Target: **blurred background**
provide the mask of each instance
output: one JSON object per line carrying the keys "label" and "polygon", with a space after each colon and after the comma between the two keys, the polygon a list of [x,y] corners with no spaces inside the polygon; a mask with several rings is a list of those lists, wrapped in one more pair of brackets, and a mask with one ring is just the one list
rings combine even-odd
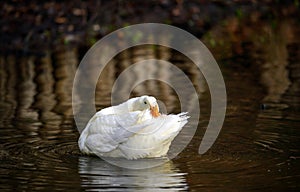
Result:
{"label": "blurred background", "polygon": [[[0,43],[0,191],[56,191],[189,191],[299,191],[300,167],[299,161],[300,81],[300,0],[229,1],[223,0],[173,0],[127,1],[123,0],[101,1],[33,1],[12,0],[0,2]],[[173,25],[192,33],[207,46],[216,59],[223,74],[227,90],[228,100],[226,117],[223,128],[216,142],[208,152],[200,156],[197,151],[210,116],[210,95],[203,77],[196,67],[188,58],[174,50],[160,46],[138,46],[125,50],[112,59],[99,79],[96,91],[96,109],[110,106],[110,97],[112,85],[120,73],[133,63],[146,59],[155,58],[169,61],[184,71],[193,83],[200,97],[201,117],[196,134],[188,147],[173,160],[156,168],[144,170],[129,170],[113,166],[96,157],[87,157],[80,154],[77,144],[79,134],[74,123],[72,108],[72,86],[76,69],[87,50],[100,39],[115,30],[129,25],[147,22],[155,22]],[[147,81],[133,89],[132,96],[147,94],[155,96],[165,104],[169,113],[179,113],[180,105],[176,94],[172,88],[161,82]],[[132,77],[131,81],[139,77]]]}

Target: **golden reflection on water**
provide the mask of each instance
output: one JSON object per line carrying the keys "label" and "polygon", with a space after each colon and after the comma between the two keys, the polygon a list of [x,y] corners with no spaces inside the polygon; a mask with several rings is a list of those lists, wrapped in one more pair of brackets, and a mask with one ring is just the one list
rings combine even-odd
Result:
{"label": "golden reflection on water", "polygon": [[16,124],[18,125],[19,129],[23,129],[32,132],[31,135],[37,135],[55,138],[58,133],[61,132],[61,125],[65,123],[72,123],[69,118],[72,118],[71,93],[73,80],[78,62],[78,57],[76,49],[69,49],[59,51],[54,62],[52,55],[48,52],[42,57],[37,57],[33,56],[27,57],[22,57],[18,58],[13,56],[1,57],[0,71],[1,75],[1,83],[0,87],[1,91],[0,97],[1,109],[0,122],[2,126],[1,127],[9,125],[17,118]]}
{"label": "golden reflection on water", "polygon": [[61,114],[65,117],[71,117],[72,115],[72,105],[71,107],[72,99],[72,94],[73,82],[78,63],[79,63],[78,57],[78,53],[76,48],[71,48],[69,49],[57,50],[57,53],[55,55],[55,64],[56,68],[54,73],[56,81],[55,88],[55,92],[57,99],[57,103],[55,107],[56,112]]}
{"label": "golden reflection on water", "polygon": [[17,104],[16,99],[16,92],[15,88],[17,79],[16,81],[15,71],[17,67],[16,66],[16,59],[12,56],[8,56],[6,57],[2,57],[1,62],[1,77],[0,75],[1,81],[1,106],[4,106],[3,107],[1,111],[1,117],[4,119],[0,122],[2,123],[7,120],[13,118],[15,115],[15,109]]}
{"label": "golden reflection on water", "polygon": [[34,97],[36,93],[36,85],[34,81],[35,73],[35,69],[34,71],[35,66],[35,62],[33,57],[31,57],[27,59],[23,58],[20,61],[20,66],[25,66],[19,68],[20,76],[19,74],[19,79],[18,88],[17,86],[19,96],[17,97],[19,98],[17,116],[22,119],[29,119],[36,120],[38,119],[38,115],[37,111],[32,109],[31,107],[35,101]]}
{"label": "golden reflection on water", "polygon": [[290,81],[288,75],[288,70],[287,68],[289,63],[288,60],[289,55],[287,48],[288,44],[295,41],[294,36],[295,38],[296,33],[290,26],[292,25],[287,21],[283,21],[278,25],[276,31],[271,28],[266,28],[265,32],[267,36],[265,47],[261,48],[264,52],[264,62],[262,68],[263,68],[261,76],[261,81],[266,87],[268,93],[264,99],[265,101],[270,102],[280,102],[282,96],[286,91],[290,85]]}
{"label": "golden reflection on water", "polygon": [[37,60],[37,73],[36,80],[37,88],[36,101],[33,107],[39,111],[39,120],[43,122],[47,122],[47,120],[55,120],[59,121],[61,117],[53,111],[54,108],[57,103],[56,96],[54,92],[55,86],[55,80],[54,75],[55,71],[52,61],[51,55],[48,53],[46,56]]}

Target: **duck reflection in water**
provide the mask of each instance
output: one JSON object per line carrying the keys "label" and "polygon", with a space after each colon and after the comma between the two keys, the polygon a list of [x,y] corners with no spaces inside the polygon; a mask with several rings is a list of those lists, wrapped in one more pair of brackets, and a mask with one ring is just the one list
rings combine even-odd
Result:
{"label": "duck reflection in water", "polygon": [[[81,186],[84,188],[88,188],[91,190],[102,190],[104,189],[116,191],[131,191],[135,190],[152,191],[158,191],[164,189],[172,191],[183,190],[187,190],[188,188],[187,181],[186,183],[185,173],[183,173],[170,161],[158,166],[147,169],[131,169],[121,168],[113,165],[99,158],[95,157],[89,157],[81,156],[79,159],[79,172],[81,179]],[[156,159],[148,160],[138,160],[130,161],[140,165],[140,167],[145,167],[152,163],[156,163]]]}

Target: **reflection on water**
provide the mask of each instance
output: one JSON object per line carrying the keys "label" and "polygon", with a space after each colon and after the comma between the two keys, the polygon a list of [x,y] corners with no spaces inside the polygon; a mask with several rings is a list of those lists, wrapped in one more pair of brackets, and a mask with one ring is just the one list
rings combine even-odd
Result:
{"label": "reflection on water", "polygon": [[[145,59],[156,58],[172,62],[186,73],[191,80],[200,96],[201,115],[198,129],[195,136],[186,149],[171,161],[158,167],[144,170],[132,170],[119,168],[95,157],[81,156],[77,146],[78,132],[73,122],[71,99],[72,83],[80,57],[76,48],[62,47],[53,52],[47,52],[42,56],[30,56],[0,55],[0,171],[1,191],[15,189],[22,191],[56,190],[67,191],[117,191],[136,190],[151,191],[164,190],[169,191],[186,190],[197,191],[201,190],[208,191],[244,191],[253,190],[274,191],[295,190],[299,189],[299,124],[300,88],[299,84],[300,64],[300,43],[298,37],[299,27],[293,19],[282,19],[275,27],[271,24],[256,20],[253,14],[247,24],[239,23],[237,18],[230,19],[224,24],[211,29],[210,35],[218,46],[211,46],[212,53],[217,56],[223,72],[228,92],[228,104],[225,124],[216,142],[208,152],[201,156],[196,153],[208,122],[210,111],[210,95],[202,75],[187,58],[173,50],[163,47],[144,46],[131,48],[122,52],[107,65],[97,83],[95,101],[97,109],[109,106],[111,90],[115,79],[132,64]],[[166,111],[176,113],[181,110],[178,97],[172,88],[163,82],[155,81],[146,81],[132,89],[131,96],[146,94],[154,95],[166,105]],[[128,90],[127,84],[134,82],[146,73],[156,73],[166,79],[177,80],[173,75],[160,68],[149,67],[136,76],[128,76],[119,91]],[[189,102],[184,104],[187,108],[192,109],[198,99],[189,95]],[[175,138],[180,141],[184,139],[184,133],[181,137]],[[180,80],[175,82],[180,86],[184,87]],[[120,93],[119,101],[124,98]],[[185,131],[192,131],[186,127]]]}
{"label": "reflection on water", "polygon": [[96,157],[79,157],[79,172],[81,176],[81,184],[83,188],[86,188],[90,191],[97,191],[100,189],[112,191],[170,191],[187,190],[188,188],[184,174],[180,172],[180,170],[174,166],[173,162],[168,162],[164,164],[154,168],[141,170],[137,170],[121,168],[110,164]]}

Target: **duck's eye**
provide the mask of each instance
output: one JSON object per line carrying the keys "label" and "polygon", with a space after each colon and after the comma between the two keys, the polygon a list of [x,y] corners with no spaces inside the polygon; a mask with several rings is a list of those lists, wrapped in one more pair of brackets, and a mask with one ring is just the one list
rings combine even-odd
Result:
{"label": "duck's eye", "polygon": [[145,102],[144,100],[144,104],[147,104],[146,100]]}

